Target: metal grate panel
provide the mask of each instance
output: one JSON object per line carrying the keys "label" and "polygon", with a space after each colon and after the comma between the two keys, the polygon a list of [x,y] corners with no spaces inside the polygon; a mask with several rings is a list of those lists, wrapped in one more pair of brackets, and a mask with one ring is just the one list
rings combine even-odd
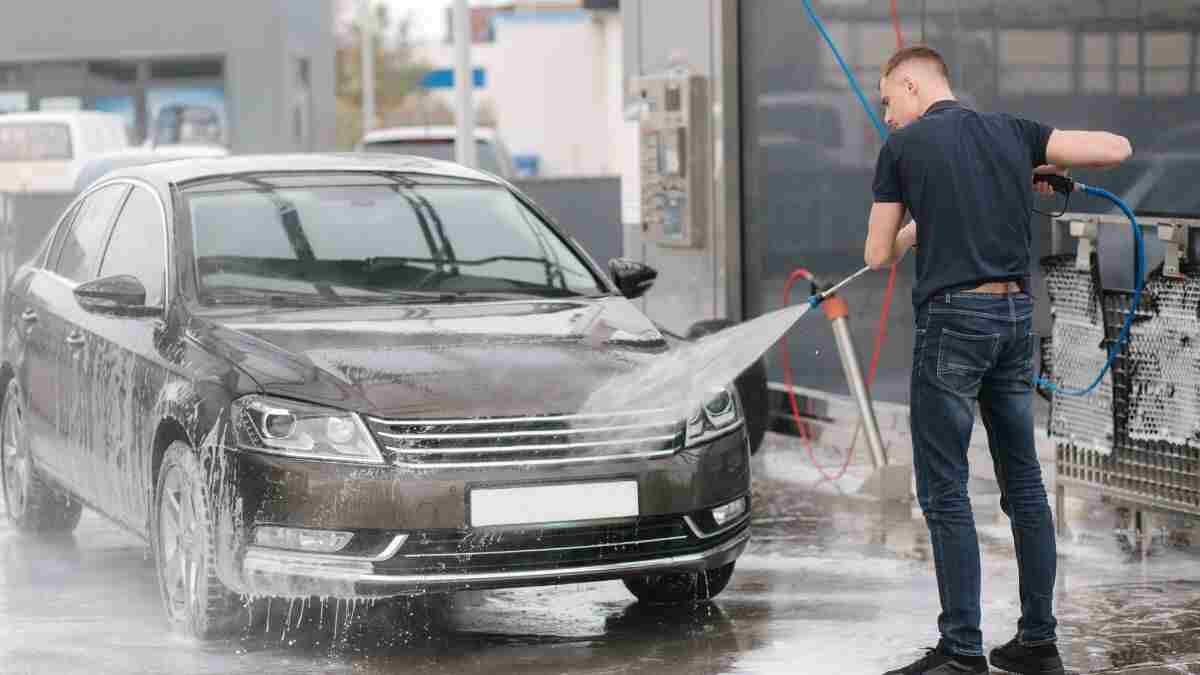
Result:
{"label": "metal grate panel", "polygon": [[[1047,290],[1050,297],[1053,322],[1049,349],[1054,379],[1060,387],[1079,390],[1089,386],[1107,359],[1107,346],[1104,326],[1101,322],[1100,304],[1096,281],[1091,272],[1075,269],[1074,255],[1047,258],[1043,260]],[[1111,452],[1114,438],[1112,406],[1112,377],[1110,372],[1091,393],[1085,396],[1070,396],[1057,392],[1053,394],[1050,420],[1048,426],[1051,437],[1075,446],[1107,454]]]}
{"label": "metal grate panel", "polygon": [[[1200,515],[1200,298],[1200,275],[1191,272],[1181,279],[1166,277],[1157,271],[1149,276],[1128,342],[1114,360],[1109,387],[1111,452],[1103,452],[1085,439],[1067,437],[1056,431],[1058,472],[1060,481],[1095,487],[1110,496],[1164,510]],[[1048,260],[1043,262],[1061,292],[1058,298],[1050,294],[1057,341],[1059,324],[1070,325],[1062,317],[1079,317],[1079,298],[1088,293],[1102,309],[1104,345],[1114,344],[1133,298],[1127,291],[1100,291],[1087,272],[1050,271],[1051,267],[1071,266],[1070,261]],[[1053,362],[1058,380],[1093,377],[1099,365],[1078,358],[1074,363]],[[1072,348],[1056,344],[1053,349],[1055,359],[1071,352]],[[1054,406],[1069,405],[1066,397],[1055,397]],[[1083,376],[1069,371],[1081,368],[1086,372]],[[1071,425],[1084,421],[1072,418]],[[1074,278],[1074,288],[1066,288]],[[1064,329],[1063,339],[1071,338]]]}

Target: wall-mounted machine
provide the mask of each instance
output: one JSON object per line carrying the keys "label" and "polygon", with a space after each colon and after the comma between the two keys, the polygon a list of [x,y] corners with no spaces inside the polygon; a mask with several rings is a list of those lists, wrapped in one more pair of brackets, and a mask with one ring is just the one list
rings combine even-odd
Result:
{"label": "wall-mounted machine", "polygon": [[642,223],[649,240],[663,246],[696,248],[704,245],[710,217],[711,155],[708,149],[711,140],[709,83],[705,76],[693,74],[685,67],[675,67],[663,73],[631,78],[629,94],[640,106],[639,123]]}

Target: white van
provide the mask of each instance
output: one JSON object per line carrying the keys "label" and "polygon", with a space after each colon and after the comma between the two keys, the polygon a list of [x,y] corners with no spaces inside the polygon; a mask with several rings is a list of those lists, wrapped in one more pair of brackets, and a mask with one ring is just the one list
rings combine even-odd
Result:
{"label": "white van", "polygon": [[[380,129],[367,133],[354,149],[358,152],[380,152],[418,156],[453,162],[455,158],[456,126],[411,126]],[[512,160],[506,147],[494,129],[485,127],[475,127],[478,168],[505,179],[511,179],[515,173]]]}
{"label": "white van", "polygon": [[0,115],[0,192],[68,192],[73,191],[79,169],[94,156],[129,147],[124,118],[112,113],[73,111],[69,112],[39,112]]}

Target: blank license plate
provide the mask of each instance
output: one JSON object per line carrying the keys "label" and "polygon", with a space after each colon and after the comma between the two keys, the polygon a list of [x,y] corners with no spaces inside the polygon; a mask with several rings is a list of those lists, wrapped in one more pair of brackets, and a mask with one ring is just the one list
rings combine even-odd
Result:
{"label": "blank license plate", "polygon": [[470,518],[472,527],[500,525],[517,525],[630,517],[639,515],[637,481],[620,481],[565,484],[540,486],[473,489],[470,494]]}

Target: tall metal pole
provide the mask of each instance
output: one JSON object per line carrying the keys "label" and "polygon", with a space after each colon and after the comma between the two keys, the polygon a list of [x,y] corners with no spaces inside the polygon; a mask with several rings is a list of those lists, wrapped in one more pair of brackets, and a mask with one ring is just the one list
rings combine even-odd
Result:
{"label": "tall metal pole", "polygon": [[360,0],[359,8],[360,12],[361,34],[361,62],[363,130],[364,134],[374,129],[376,116],[374,39],[375,23],[371,0]]}
{"label": "tall metal pole", "polygon": [[475,116],[472,98],[473,80],[473,72],[471,64],[471,46],[472,38],[467,0],[454,0],[453,31],[455,42],[455,69],[454,74],[457,126],[457,139],[455,145],[455,155],[457,163],[471,167],[476,167],[475,127]]}
{"label": "tall metal pole", "polygon": [[861,420],[874,467],[878,469],[886,465],[887,461],[880,432],[871,402],[858,361],[848,324],[848,306],[839,296],[832,296],[822,306],[823,312],[830,321],[836,344],[850,390],[858,406]]}

